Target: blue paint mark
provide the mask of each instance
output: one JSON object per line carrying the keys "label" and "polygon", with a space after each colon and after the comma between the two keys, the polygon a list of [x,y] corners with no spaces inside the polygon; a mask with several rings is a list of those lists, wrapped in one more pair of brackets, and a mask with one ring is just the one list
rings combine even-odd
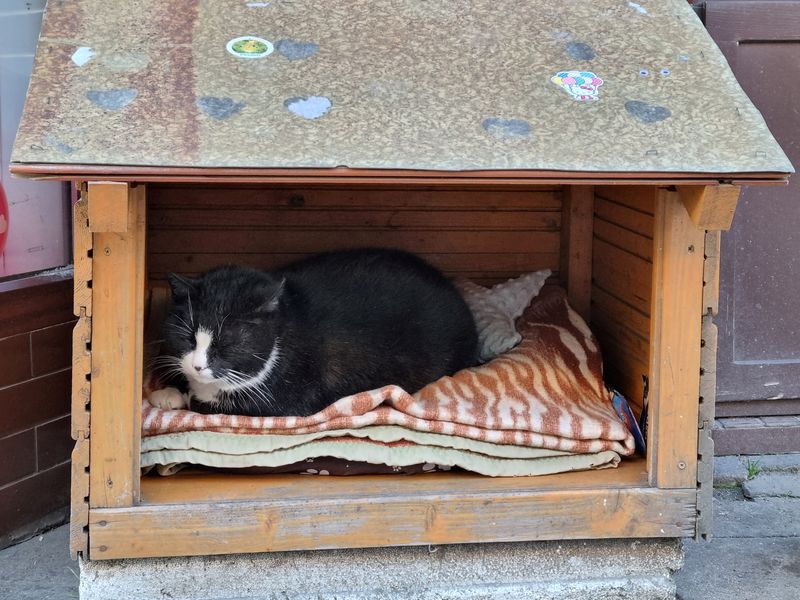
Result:
{"label": "blue paint mark", "polygon": [[138,91],[132,88],[119,88],[108,90],[91,90],[86,93],[86,96],[91,102],[100,107],[113,112],[117,112],[121,110],[133,101],[138,95]]}
{"label": "blue paint mark", "polygon": [[642,122],[647,123],[654,123],[659,122],[671,117],[671,111],[666,107],[650,104],[646,102],[633,100],[625,103],[625,108],[628,113]]}
{"label": "blue paint mark", "polygon": [[52,134],[47,134],[44,139],[44,143],[49,146],[65,154],[71,154],[76,149],[65,143]]}
{"label": "blue paint mark", "polygon": [[289,39],[284,39],[277,42],[276,49],[281,55],[290,60],[301,60],[311,57],[319,51],[319,45],[312,42],[306,42]]}
{"label": "blue paint mark", "polygon": [[240,113],[246,102],[237,102],[229,97],[222,97],[204,96],[197,99],[196,104],[201,110],[213,118],[220,121],[225,120],[234,115]]}
{"label": "blue paint mark", "polygon": [[570,57],[576,60],[591,60],[595,58],[596,54],[593,48],[588,44],[581,42],[569,42],[565,47],[565,51]]}
{"label": "blue paint mark", "polygon": [[520,119],[489,118],[482,120],[482,126],[487,132],[500,139],[517,139],[529,137],[532,132],[532,127],[527,121]]}

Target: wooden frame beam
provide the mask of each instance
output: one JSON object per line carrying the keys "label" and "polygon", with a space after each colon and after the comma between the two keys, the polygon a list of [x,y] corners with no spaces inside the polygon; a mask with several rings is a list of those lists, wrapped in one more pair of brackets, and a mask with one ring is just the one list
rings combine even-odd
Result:
{"label": "wooden frame beam", "polygon": [[[101,214],[112,203],[122,203],[127,211],[125,231],[96,231],[93,236],[92,269],[93,326],[91,333],[91,380],[90,507],[121,507],[134,505],[139,496],[143,337],[145,206],[145,187],[124,185],[126,199],[120,200],[120,184],[93,183],[88,188],[89,223],[91,228],[92,214]],[[116,229],[124,222],[117,216],[111,219],[95,221],[96,227]]]}
{"label": "wooden frame beam", "polygon": [[663,488],[686,488],[696,486],[697,458],[697,422],[700,381],[701,320],[702,310],[705,231],[695,227],[677,193],[661,188],[656,199],[653,263],[653,289],[651,314],[650,405],[650,418],[648,426],[648,452],[651,484]]}
{"label": "wooden frame beam", "polygon": [[[495,486],[495,492],[481,491],[482,479],[466,475],[404,476],[403,485],[386,494],[381,476],[359,476],[357,482],[337,482],[337,478],[322,478],[332,488],[315,495],[311,489],[305,496],[279,493],[287,482],[302,476],[271,476],[275,495],[252,500],[193,503],[178,502],[110,509],[92,509],[90,516],[91,559],[226,554],[236,552],[272,552],[276,551],[486,542],[605,538],[682,537],[694,534],[696,489],[662,490],[645,487],[616,487],[536,489],[536,478],[511,478]],[[360,486],[362,493],[337,493],[337,488],[347,489]],[[305,477],[302,488],[319,485]]]}
{"label": "wooden frame beam", "polygon": [[[92,435],[78,443],[75,456],[85,463],[90,454],[91,472],[76,462],[73,507],[89,493],[89,504],[83,501],[80,528],[73,537],[82,540],[92,559],[429,544],[622,537],[682,537],[692,535],[696,522],[697,413],[704,240],[705,232],[694,225],[677,192],[660,189],[657,194],[653,247],[652,354],[662,359],[650,364],[651,411],[648,471],[643,460],[624,461],[619,469],[539,478],[482,478],[460,473],[413,477],[304,478],[299,476],[271,476],[252,486],[246,477],[205,476],[202,483],[180,478],[139,480],[139,450],[145,283],[145,186],[125,185],[126,218],[114,217],[87,238],[83,230],[80,244],[91,251],[81,270],[87,273],[88,307],[83,306],[81,329],[76,331],[76,355],[90,370]],[[587,312],[591,290],[591,254],[594,189],[590,186],[565,187],[562,270],[574,306]],[[102,203],[119,196],[119,184],[96,183],[88,188],[88,202],[78,214],[88,230],[93,199]],[[87,335],[91,335],[91,352],[85,357]],[[99,231],[121,227],[126,222],[125,231]],[[88,543],[82,525],[88,522]]]}
{"label": "wooden frame beam", "polygon": [[722,184],[723,185],[691,186],[681,186],[677,188],[680,198],[687,210],[691,219],[697,227],[707,230],[726,230],[730,229],[738,201],[741,189],[739,186]]}
{"label": "wooden frame beam", "polygon": [[593,226],[594,210],[594,186],[571,186],[564,187],[562,211],[560,273],[562,282],[568,293],[568,299],[572,308],[588,321],[590,316],[592,273]]}
{"label": "wooden frame beam", "polygon": [[79,199],[73,207],[73,219],[74,301],[73,312],[78,318],[73,331],[72,342],[72,379],[71,436],[75,443],[71,456],[71,503],[70,526],[70,549],[73,556],[88,556],[89,482],[89,472],[90,420],[89,405],[91,394],[91,354],[90,350],[91,338],[92,290],[92,235],[89,227],[88,214],[87,185],[77,185],[79,192]]}
{"label": "wooden frame beam", "polygon": [[89,229],[93,232],[127,232],[130,226],[129,195],[130,187],[127,183],[115,182],[88,182],[88,189],[91,200],[88,211]]}

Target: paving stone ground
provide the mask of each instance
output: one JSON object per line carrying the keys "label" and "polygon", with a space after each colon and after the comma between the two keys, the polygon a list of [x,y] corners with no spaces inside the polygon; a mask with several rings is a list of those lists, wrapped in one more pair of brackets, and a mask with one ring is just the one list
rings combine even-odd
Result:
{"label": "paving stone ground", "polygon": [[[716,489],[714,501],[714,536],[711,542],[685,541],[685,566],[677,575],[678,600],[800,600],[800,498],[760,496],[753,500],[746,499],[739,486]],[[16,546],[0,551],[0,598],[19,600],[76,600],[78,596],[78,566],[68,556],[68,528],[64,526]],[[800,474],[788,467],[777,474],[783,477],[793,478],[793,485],[800,485]],[[753,486],[775,476],[775,472],[763,471],[751,480]],[[771,459],[764,462],[781,462]]]}
{"label": "paving stone ground", "polygon": [[795,473],[764,473],[754,478],[743,482],[742,489],[744,496],[750,499],[755,499],[771,497],[774,498],[793,498],[800,499],[800,477]]}

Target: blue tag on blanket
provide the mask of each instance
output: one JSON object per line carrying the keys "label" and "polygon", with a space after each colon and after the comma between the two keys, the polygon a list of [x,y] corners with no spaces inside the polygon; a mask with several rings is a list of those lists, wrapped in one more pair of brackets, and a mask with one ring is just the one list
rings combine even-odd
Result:
{"label": "blue tag on blanket", "polygon": [[645,440],[638,423],[624,396],[616,390],[612,389],[612,403],[618,415],[631,433],[634,439],[636,452],[644,456],[646,453]]}

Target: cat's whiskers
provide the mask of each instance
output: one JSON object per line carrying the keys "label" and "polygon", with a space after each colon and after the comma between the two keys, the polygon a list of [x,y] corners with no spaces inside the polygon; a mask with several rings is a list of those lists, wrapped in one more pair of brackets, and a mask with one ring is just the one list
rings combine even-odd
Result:
{"label": "cat's whiskers", "polygon": [[190,290],[187,290],[187,303],[189,311],[191,325],[193,329],[194,327],[193,312],[191,300],[191,294]]}
{"label": "cat's whiskers", "polygon": [[182,323],[184,327],[182,327],[176,323],[169,323],[169,325],[179,331],[184,331],[190,335],[193,333],[193,329],[183,318],[176,314],[174,316]]}
{"label": "cat's whiskers", "polygon": [[158,356],[148,361],[148,366],[152,368],[160,366],[165,366],[180,367],[180,362],[177,358],[169,356]]}
{"label": "cat's whiskers", "polygon": [[231,313],[227,313],[222,319],[221,323],[217,317],[217,326],[218,324],[217,331],[217,336],[221,335],[221,330],[223,325],[225,321]]}
{"label": "cat's whiskers", "polygon": [[253,378],[246,374],[230,369],[222,379],[236,386],[233,390],[223,390],[227,397],[235,401],[237,398],[251,400],[261,400],[272,408],[274,403],[274,398],[267,388],[263,386],[263,382],[252,383]]}

